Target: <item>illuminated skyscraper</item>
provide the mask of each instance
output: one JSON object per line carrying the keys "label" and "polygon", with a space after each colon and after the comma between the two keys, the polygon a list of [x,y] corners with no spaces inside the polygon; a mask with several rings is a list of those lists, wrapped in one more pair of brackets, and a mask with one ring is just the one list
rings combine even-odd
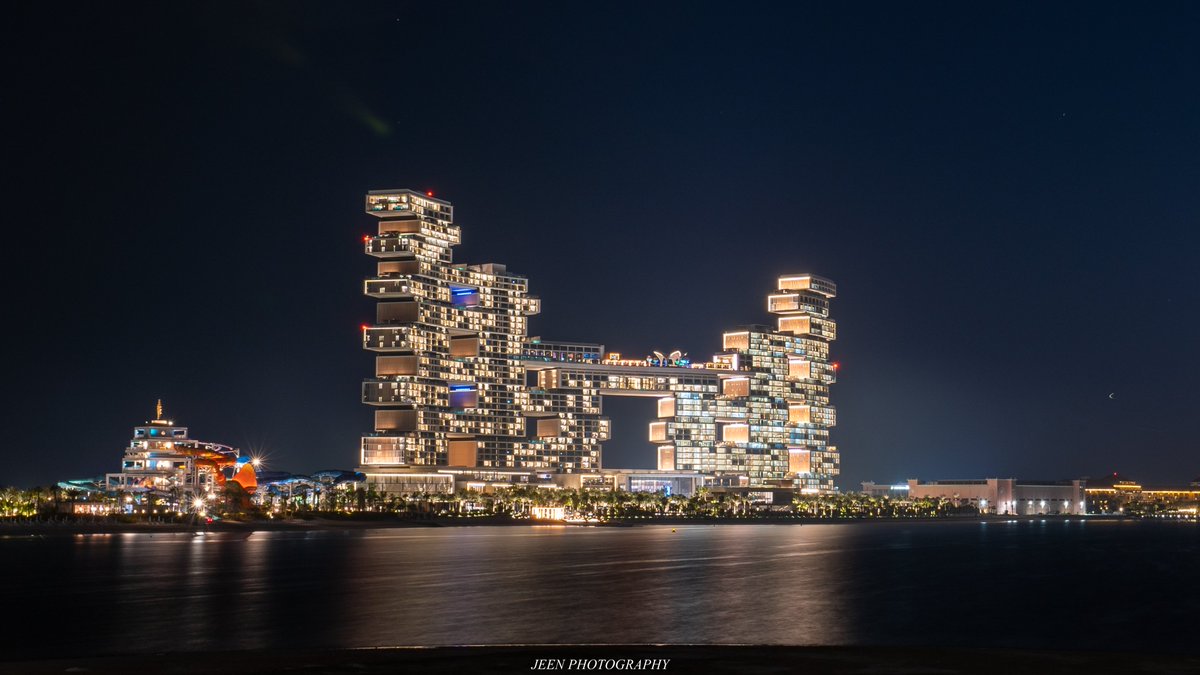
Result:
{"label": "illuminated skyscraper", "polygon": [[780,277],[777,291],[768,296],[768,311],[779,316],[777,326],[749,325],[723,334],[724,352],[715,355],[709,366],[717,376],[714,387],[674,387],[658,401],[659,421],[650,424],[650,440],[658,445],[658,469],[696,471],[715,476],[742,477],[751,485],[775,484],[796,487],[808,492],[833,490],[833,477],[840,473],[837,449],[828,444],[829,430],[837,421],[829,399],[829,385],[835,381],[836,365],[829,362],[829,342],[835,338],[835,324],[829,318],[829,301],[837,293],[833,282],[808,274]]}
{"label": "illuminated skyscraper", "polygon": [[527,333],[527,317],[538,312],[539,302],[527,294],[527,279],[510,274],[499,264],[466,265],[453,263],[452,248],[461,241],[450,203],[410,190],[369,192],[365,210],[378,219],[378,233],[365,238],[365,251],[377,259],[377,274],[364,282],[365,295],[378,299],[375,324],[363,327],[363,347],[376,353],[374,377],[363,384],[363,401],[375,407],[373,433],[362,438],[361,460],[364,467],[509,466],[525,433],[524,411],[529,399],[520,358]]}
{"label": "illuminated skyscraper", "polygon": [[609,420],[602,415],[602,396],[642,396],[658,398],[658,419],[649,425],[660,471],[702,473],[723,484],[792,486],[808,491],[831,491],[839,457],[827,438],[836,418],[828,394],[837,367],[829,363],[829,343],[836,336],[828,305],[837,290],[832,282],[809,274],[780,277],[777,291],[768,296],[768,311],[778,316],[777,326],[750,326],[723,334],[723,351],[706,363],[693,363],[679,352],[630,361],[604,352],[603,344],[547,342],[527,336],[527,318],[540,310],[538,299],[528,296],[526,278],[508,274],[503,264],[463,265],[452,262],[452,247],[461,241],[450,203],[408,189],[369,192],[366,211],[379,219],[377,234],[365,237],[366,252],[377,259],[377,274],[365,281],[364,292],[377,300],[375,323],[363,327],[364,347],[376,353],[374,377],[363,384],[363,402],[375,407],[374,432],[361,439],[362,470],[378,488],[398,491],[443,490],[453,483],[447,474],[534,471],[548,475],[598,473],[602,467],[601,443],[609,438]]}

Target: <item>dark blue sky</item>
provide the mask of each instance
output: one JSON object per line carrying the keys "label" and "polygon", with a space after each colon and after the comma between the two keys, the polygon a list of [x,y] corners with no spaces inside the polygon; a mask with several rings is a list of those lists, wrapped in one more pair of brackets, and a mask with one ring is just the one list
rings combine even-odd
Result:
{"label": "dark blue sky", "polygon": [[[548,338],[595,340],[631,354],[678,348],[705,358],[728,326],[766,320],[763,297],[779,273],[813,271],[839,282],[836,407],[845,489],[863,480],[997,476],[1074,477],[1120,471],[1148,481],[1183,482],[1200,473],[1200,451],[1193,428],[1200,397],[1200,6],[1193,3],[868,3],[864,4],[692,3],[423,3],[26,5],[5,21],[5,236],[3,278],[9,318],[0,484],[25,485],[115,471],[132,425],[149,418],[156,397],[197,436],[267,452],[274,468],[301,471],[355,466],[358,434],[371,424],[358,384],[371,370],[357,327],[372,315],[360,281],[372,268],[360,245],[372,221],[360,211],[365,190],[396,187],[431,189],[453,202],[465,236],[459,260],[506,262],[544,301],[532,331]],[[643,425],[650,408],[624,402],[613,407],[619,438],[605,450],[609,466],[652,465]]]}

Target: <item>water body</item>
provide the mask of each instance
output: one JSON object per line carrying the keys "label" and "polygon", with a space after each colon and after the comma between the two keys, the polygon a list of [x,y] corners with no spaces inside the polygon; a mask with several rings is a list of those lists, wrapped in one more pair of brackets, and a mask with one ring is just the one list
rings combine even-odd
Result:
{"label": "water body", "polygon": [[0,581],[6,617],[2,643],[4,659],[168,651],[416,645],[566,643],[689,643],[823,645],[896,645],[1198,653],[1195,618],[1200,602],[1200,528],[1196,524],[1095,521],[883,523],[812,525],[705,525],[622,528],[484,527],[236,534],[127,534],[0,538]]}

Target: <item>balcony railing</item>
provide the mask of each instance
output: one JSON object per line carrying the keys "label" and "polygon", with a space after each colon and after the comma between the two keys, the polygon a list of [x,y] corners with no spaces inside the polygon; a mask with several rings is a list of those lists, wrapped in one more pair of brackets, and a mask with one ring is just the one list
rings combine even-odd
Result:
{"label": "balcony railing", "polygon": [[369,238],[365,242],[365,253],[380,258],[389,258],[410,257],[414,255],[411,238],[400,236],[378,236]]}
{"label": "balcony railing", "polygon": [[410,351],[414,348],[412,338],[412,326],[367,326],[363,330],[364,349],[380,352]]}
{"label": "balcony railing", "polygon": [[410,279],[403,278],[395,279],[368,279],[364,281],[364,294],[371,297],[382,298],[408,297],[413,295],[413,285]]}

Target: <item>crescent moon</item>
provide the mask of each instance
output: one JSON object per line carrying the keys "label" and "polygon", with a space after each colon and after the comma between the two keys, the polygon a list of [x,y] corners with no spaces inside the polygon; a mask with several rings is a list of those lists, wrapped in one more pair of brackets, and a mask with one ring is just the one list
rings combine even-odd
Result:
{"label": "crescent moon", "polygon": [[1115,393],[1110,393],[1108,397],[1109,398],[1115,400]]}

